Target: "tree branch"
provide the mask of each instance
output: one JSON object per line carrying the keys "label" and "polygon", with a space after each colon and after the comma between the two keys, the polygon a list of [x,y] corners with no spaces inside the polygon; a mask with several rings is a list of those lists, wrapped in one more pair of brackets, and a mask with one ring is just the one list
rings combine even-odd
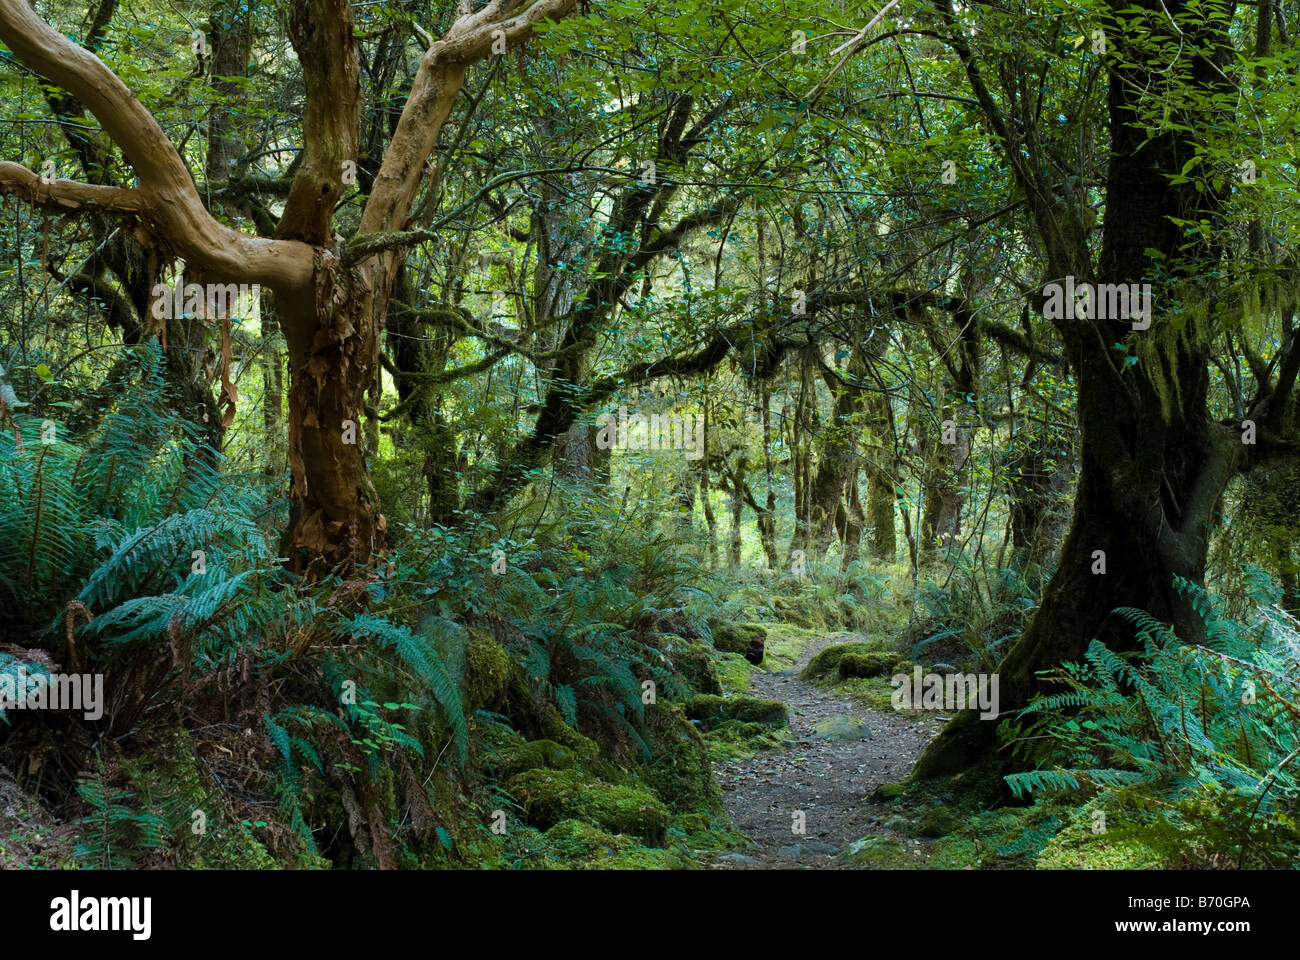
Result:
{"label": "tree branch", "polygon": [[[0,0],[0,38],[20,61],[68,91],[94,115],[135,170],[140,182],[135,192],[141,201],[138,216],[150,234],[162,241],[167,253],[176,253],[216,280],[258,281],[279,289],[303,290],[310,288],[313,264],[312,250],[304,245],[250,238],[231,229],[210,216],[203,205],[185,164],[157,121],[117,76],[94,55],[48,25],[22,0]],[[92,199],[91,195],[73,187],[61,188],[75,201]],[[25,184],[20,171],[9,169],[9,174]],[[130,202],[120,194],[113,194],[115,202]]]}

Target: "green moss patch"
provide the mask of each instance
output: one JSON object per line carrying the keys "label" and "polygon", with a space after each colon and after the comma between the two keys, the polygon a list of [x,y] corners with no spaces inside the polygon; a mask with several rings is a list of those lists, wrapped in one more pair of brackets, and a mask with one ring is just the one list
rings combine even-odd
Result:
{"label": "green moss patch", "polygon": [[713,728],[722,721],[736,721],[742,723],[752,723],[768,726],[787,726],[788,714],[785,704],[779,701],[743,696],[723,697],[702,695],[697,697],[688,705],[687,714],[692,720],[700,721],[702,728],[707,730]]}
{"label": "green moss patch", "polygon": [[874,869],[905,869],[914,865],[905,846],[895,838],[871,835],[849,844],[841,854],[842,859]]}
{"label": "green moss patch", "polygon": [[878,677],[902,672],[902,668],[906,662],[901,655],[890,652],[875,652],[862,654],[846,654],[838,661],[837,674],[839,680]]}
{"label": "green moss patch", "polygon": [[666,638],[668,642],[665,647],[665,653],[673,667],[696,693],[720,695],[724,692],[712,651],[705,643],[689,643],[681,638],[673,636]]}
{"label": "green moss patch", "polygon": [[465,651],[464,697],[470,711],[499,700],[508,683],[511,664],[509,657],[505,651],[489,632],[470,626],[467,630],[469,638]]}
{"label": "green moss patch", "polygon": [[[890,651],[882,651],[867,641],[855,641],[826,647],[811,659],[801,674],[803,680],[824,680],[834,677],[841,679],[856,677],[874,677],[894,672],[894,667],[906,660],[901,654]],[[841,662],[851,656],[849,673],[840,674]]]}
{"label": "green moss patch", "polygon": [[710,623],[714,646],[718,651],[741,654],[752,665],[762,664],[767,636],[767,630],[763,625],[734,623],[722,621],[715,621]]}
{"label": "green moss patch", "polygon": [[667,807],[652,794],[634,787],[610,784],[591,779],[575,770],[558,771],[535,769],[518,774],[509,781],[509,789],[519,802],[527,822],[537,827],[549,827],[567,819],[578,819],[615,833],[625,833],[639,837],[649,846],[663,845],[670,816]]}
{"label": "green moss patch", "polygon": [[679,706],[670,702],[660,702],[646,707],[647,744],[652,752],[652,759],[645,773],[645,780],[651,788],[675,813],[698,811],[721,813],[723,808],[721,792],[714,778],[707,748],[699,732],[689,721]]}

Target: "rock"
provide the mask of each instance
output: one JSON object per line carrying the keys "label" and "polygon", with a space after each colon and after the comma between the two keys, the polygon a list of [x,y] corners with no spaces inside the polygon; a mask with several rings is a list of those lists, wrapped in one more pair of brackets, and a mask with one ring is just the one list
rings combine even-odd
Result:
{"label": "rock", "polygon": [[669,701],[660,701],[645,707],[646,742],[653,756],[644,778],[657,795],[676,813],[699,811],[720,814],[723,810],[721,792],[714,777],[706,744],[697,729],[689,722],[679,706]]}
{"label": "rock", "polygon": [[951,809],[943,805],[930,809],[922,818],[917,829],[921,836],[935,838],[944,836],[959,828],[962,819]]}
{"label": "rock", "polygon": [[778,852],[779,856],[792,857],[815,856],[835,856],[839,851],[834,845],[818,841],[807,841],[798,843],[781,848]]}
{"label": "rock", "polygon": [[611,832],[641,837],[648,846],[663,846],[670,817],[668,809],[652,794],[633,787],[615,785],[592,779],[575,770],[534,769],[518,774],[509,781],[509,791],[520,801],[526,821],[531,825],[546,829],[568,819],[577,819]]}
{"label": "rock", "polygon": [[755,723],[767,726],[784,726],[788,724],[787,707],[779,701],[742,696],[726,697],[701,695],[694,698],[687,708],[687,716],[700,722],[704,729],[710,729],[725,721],[736,721],[742,723]]}
{"label": "rock", "polygon": [[901,843],[893,838],[872,835],[858,840],[846,847],[842,855],[846,860],[878,866],[900,865],[906,859],[906,851]]}
{"label": "rock", "polygon": [[811,735],[808,739],[819,741],[867,740],[873,736],[865,720],[847,715],[840,715],[827,718],[815,724]]}
{"label": "rock", "polygon": [[744,656],[747,661],[755,665],[761,664],[764,656],[766,630],[759,624],[737,624],[718,621],[710,624],[713,636],[713,645],[718,651],[738,653]]}
{"label": "rock", "polygon": [[801,678],[805,680],[821,679],[839,675],[840,664],[847,657],[855,657],[851,669],[860,672],[852,672],[848,676],[878,676],[888,672],[906,659],[900,654],[890,651],[882,651],[863,641],[854,641],[826,647],[812,658],[801,673]]}
{"label": "rock", "polygon": [[527,742],[515,734],[495,750],[495,755],[487,757],[487,762],[503,780],[523,771],[541,768],[554,769],[571,769],[577,766],[577,757],[571,749],[548,739]]}
{"label": "rock", "polygon": [[912,830],[912,822],[906,818],[900,815],[896,815],[890,817],[884,821],[882,828],[885,830],[898,833],[910,834]]}
{"label": "rock", "polygon": [[745,866],[754,865],[759,862],[756,858],[738,853],[729,853],[719,856],[717,859],[719,863],[724,863],[735,866]]}
{"label": "rock", "polygon": [[901,796],[906,792],[906,788],[905,784],[899,783],[882,783],[876,788],[871,797],[872,802],[883,802],[891,800]]}
{"label": "rock", "polygon": [[874,652],[863,654],[849,653],[840,658],[837,668],[837,675],[840,680],[876,677],[899,672],[903,659],[900,655],[890,652]]}
{"label": "rock", "polygon": [[817,855],[833,856],[838,854],[839,850],[835,845],[820,841],[808,841],[801,845],[806,853]]}

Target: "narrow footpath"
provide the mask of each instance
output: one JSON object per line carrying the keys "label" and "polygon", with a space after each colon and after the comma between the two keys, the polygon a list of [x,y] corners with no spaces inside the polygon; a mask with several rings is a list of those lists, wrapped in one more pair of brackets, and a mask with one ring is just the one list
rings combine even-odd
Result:
{"label": "narrow footpath", "polygon": [[[718,869],[855,869],[852,859],[839,855],[866,835],[893,836],[884,825],[890,814],[869,799],[879,784],[902,781],[924,748],[943,726],[937,718],[917,720],[873,709],[798,678],[806,663],[823,648],[861,637],[835,633],[808,644],[792,669],[774,673],[756,671],[750,676],[749,695],[783,701],[788,707],[791,741],[787,749],[761,752],[751,758],[718,764],[714,770],[723,791],[724,804],[736,828],[757,845],[752,850],[722,855],[713,866]],[[803,812],[804,834],[796,833],[796,811]]]}

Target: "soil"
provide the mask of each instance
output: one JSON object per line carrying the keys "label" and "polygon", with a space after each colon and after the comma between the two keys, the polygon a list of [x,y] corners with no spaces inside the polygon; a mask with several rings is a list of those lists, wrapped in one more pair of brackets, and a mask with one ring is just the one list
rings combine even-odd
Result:
{"label": "soil", "polygon": [[[920,842],[881,827],[890,813],[869,799],[879,784],[903,781],[923,749],[944,725],[935,717],[919,719],[877,711],[799,678],[799,673],[812,657],[827,646],[863,638],[836,633],[807,645],[793,669],[772,673],[757,671],[750,675],[749,695],[783,701],[789,711],[789,746],[783,750],[762,752],[748,759],[725,762],[714,766],[727,810],[736,828],[754,843],[754,849],[717,858],[716,869],[854,869],[856,864],[839,855],[848,845],[868,835],[894,837],[921,855]],[[816,740],[814,726],[824,720],[847,717],[865,721],[871,739]],[[794,811],[803,811],[805,833],[795,833]]]}

